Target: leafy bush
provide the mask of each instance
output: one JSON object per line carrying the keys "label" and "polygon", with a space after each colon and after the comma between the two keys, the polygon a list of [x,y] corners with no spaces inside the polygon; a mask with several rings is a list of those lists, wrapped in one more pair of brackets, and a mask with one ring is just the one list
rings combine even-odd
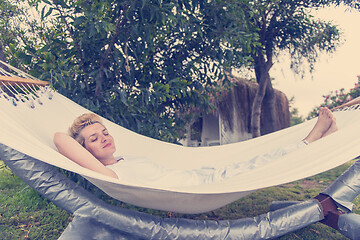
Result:
{"label": "leafy bush", "polygon": [[327,107],[330,109],[334,108],[352,100],[360,96],[360,75],[357,76],[358,80],[353,87],[347,93],[344,88],[334,91],[330,92],[330,94],[326,95],[323,96],[324,100],[324,102],[319,106],[313,109],[311,113],[309,114],[308,119],[315,117],[318,114],[320,107]]}

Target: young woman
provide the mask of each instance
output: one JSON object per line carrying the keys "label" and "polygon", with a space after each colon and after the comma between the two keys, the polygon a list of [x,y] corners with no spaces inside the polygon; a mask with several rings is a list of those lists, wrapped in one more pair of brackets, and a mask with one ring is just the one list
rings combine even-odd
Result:
{"label": "young woman", "polygon": [[[337,131],[336,119],[328,108],[321,108],[318,119],[314,127],[306,137],[294,147],[286,147],[268,154],[258,156],[246,163],[234,164],[220,168],[209,168],[209,167],[185,171],[179,170],[165,169],[161,166],[157,165],[146,159],[132,159],[115,157],[114,154],[116,150],[114,140],[106,128],[102,123],[101,118],[95,114],[91,113],[84,114],[77,118],[69,130],[69,134],[61,133],[54,134],[54,142],[60,153],[73,161],[86,168],[105,175],[127,181],[132,181],[136,182],[139,178],[145,183],[153,181],[157,182],[161,185],[191,184],[192,185],[211,182],[220,179],[228,178],[233,175],[240,174],[244,168],[248,169],[260,162],[266,162],[270,160],[286,154],[300,147],[311,143],[336,131]],[[170,183],[166,183],[170,178],[175,180]]]}

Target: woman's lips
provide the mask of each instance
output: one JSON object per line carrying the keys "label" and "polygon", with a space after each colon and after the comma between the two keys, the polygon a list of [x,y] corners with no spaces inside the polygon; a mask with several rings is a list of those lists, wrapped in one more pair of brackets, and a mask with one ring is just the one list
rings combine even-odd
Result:
{"label": "woman's lips", "polygon": [[111,146],[111,143],[107,143],[103,148],[106,148]]}

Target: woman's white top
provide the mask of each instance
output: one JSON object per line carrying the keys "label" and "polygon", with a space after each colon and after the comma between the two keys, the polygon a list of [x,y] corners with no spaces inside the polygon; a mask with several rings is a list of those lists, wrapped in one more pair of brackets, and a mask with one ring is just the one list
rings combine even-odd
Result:
{"label": "woman's white top", "polygon": [[[257,156],[247,162],[236,162],[226,166],[221,167],[205,166],[197,169],[185,170],[170,169],[157,164],[146,158],[140,157],[118,157],[119,161],[114,164],[105,166],[115,171],[120,181],[127,184],[136,185],[158,187],[163,187],[186,186],[204,184],[222,180],[255,168],[260,165],[263,165],[272,160],[285,155],[306,145],[307,144],[302,141],[298,143],[285,146],[262,155]],[[238,159],[242,159],[240,155]]]}

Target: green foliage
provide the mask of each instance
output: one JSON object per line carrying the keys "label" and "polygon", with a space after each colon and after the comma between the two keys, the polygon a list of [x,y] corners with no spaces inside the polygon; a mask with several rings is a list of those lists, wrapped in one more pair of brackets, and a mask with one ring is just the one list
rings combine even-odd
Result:
{"label": "green foliage", "polygon": [[4,0],[0,0],[0,38],[3,45],[7,46],[14,43],[14,39],[13,41],[14,35],[13,30],[10,26],[14,23],[15,16],[16,16],[21,13],[21,11],[14,3]]}
{"label": "green foliage", "polygon": [[21,10],[12,2],[10,2],[6,0],[0,0],[0,60],[4,61],[5,59],[4,51],[9,51],[9,47],[11,46],[12,48],[12,52],[16,52],[15,51],[14,47],[17,41],[16,40],[16,29],[12,27],[16,21],[17,16],[21,14]]}
{"label": "green foliage", "polygon": [[299,114],[298,110],[294,105],[295,100],[294,97],[292,97],[289,102],[290,114],[290,126],[296,125],[301,123],[305,121],[305,119],[301,116]]}
{"label": "green foliage", "polygon": [[[274,63],[273,58],[277,56],[281,51],[286,51],[290,53],[292,62],[291,67],[298,72],[305,59],[309,64],[311,70],[319,52],[323,51],[332,52],[335,50],[340,41],[340,33],[337,27],[329,22],[318,20],[309,14],[309,10],[313,10],[322,7],[329,6],[332,4],[340,4],[341,1],[331,0],[322,1],[312,0],[300,1],[278,0],[258,0],[240,1],[234,0],[232,1],[227,1],[227,7],[231,13],[235,15],[240,12],[239,17],[231,19],[233,21],[243,21],[235,26],[245,25],[241,29],[246,29],[259,37],[257,38],[251,38],[252,41],[242,42],[235,44],[231,41],[237,48],[242,48],[244,55],[251,59],[248,63],[254,63],[250,66],[255,69],[266,62],[267,72]],[[264,63],[260,63],[262,58]]]}
{"label": "green foliage", "polygon": [[342,87],[342,89],[330,92],[331,93],[327,95],[323,95],[324,101],[321,105],[314,108],[310,113],[308,117],[308,119],[312,118],[317,116],[320,108],[323,107],[327,107],[330,109],[334,108],[352,100],[360,96],[360,75],[357,76],[358,80],[354,85],[353,89],[352,87],[347,93]]}
{"label": "green foliage", "polygon": [[339,5],[344,4],[344,5],[349,7],[353,9],[360,10],[360,1],[358,0],[336,0],[334,1],[336,5]]}
{"label": "green foliage", "polygon": [[236,31],[232,31],[238,23],[233,18],[240,19],[242,14],[230,14],[226,7],[226,2],[220,1],[207,2],[202,0],[186,1],[169,0],[165,1],[150,0],[104,1],[85,1],[59,0],[55,1],[45,0],[41,6],[41,1],[31,1],[40,16],[38,21],[28,23],[27,34],[17,33],[21,36],[35,36],[24,42],[18,41],[17,44],[9,45],[8,57],[12,59],[12,64],[19,67],[25,65],[30,73],[44,80],[50,80],[52,85],[61,93],[89,109],[119,124],[142,134],[168,141],[175,142],[179,137],[177,130],[183,126],[184,114],[190,113],[183,110],[198,105],[205,109],[211,105],[208,99],[219,79],[227,79],[222,74],[223,66],[230,66],[235,60],[239,66],[246,61],[239,57],[240,52],[230,45],[229,41],[244,43],[255,36],[246,32],[246,28],[236,27]]}
{"label": "green foliage", "polygon": [[269,121],[272,128],[267,130],[269,132],[279,129],[276,125],[275,116],[274,93],[269,72],[275,62],[275,58],[282,52],[288,52],[291,57],[291,68],[297,73],[304,73],[303,63],[306,61],[311,71],[320,51],[330,52],[334,51],[339,42],[339,38],[340,34],[337,27],[328,22],[317,20],[309,14],[309,10],[328,5],[332,2],[331,0],[325,1],[309,0],[301,1],[279,0],[258,0],[238,1],[234,0],[228,2],[228,6],[234,13],[239,12],[244,14],[246,29],[258,36],[257,38],[252,38],[250,42],[233,45],[243,50],[243,54],[247,56],[249,65],[247,67],[254,70],[259,87],[253,102],[251,120],[251,131],[254,138],[260,136],[260,124],[261,106],[264,105],[270,112]]}

